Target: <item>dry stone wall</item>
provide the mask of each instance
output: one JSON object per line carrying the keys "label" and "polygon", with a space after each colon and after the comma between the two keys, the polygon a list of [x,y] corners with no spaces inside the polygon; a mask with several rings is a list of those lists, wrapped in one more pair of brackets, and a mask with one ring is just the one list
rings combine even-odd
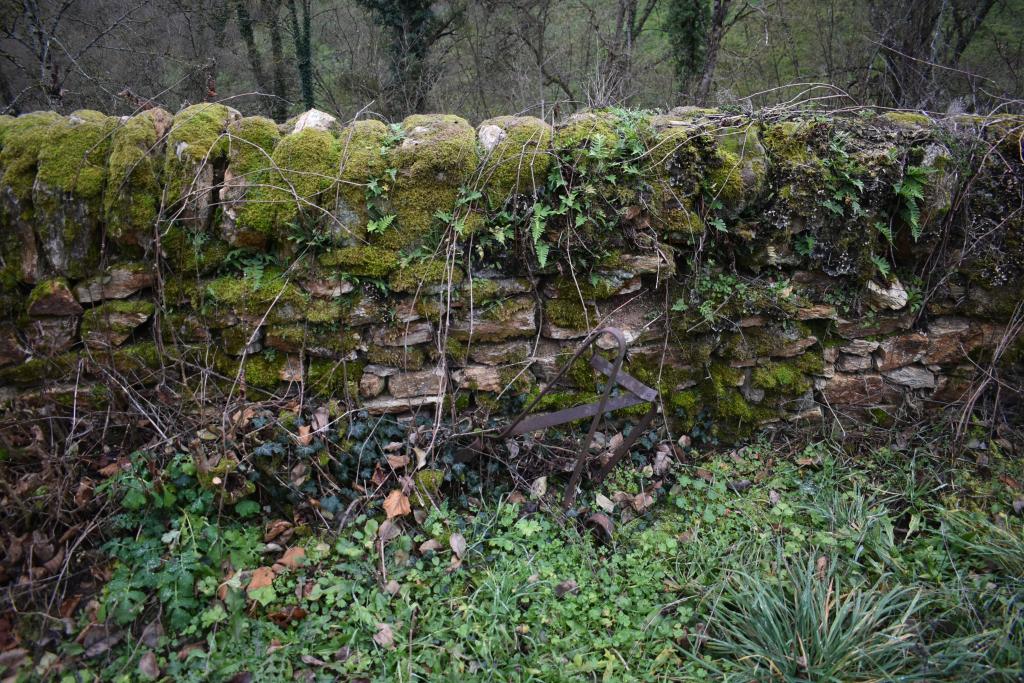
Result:
{"label": "dry stone wall", "polygon": [[[345,124],[314,110],[281,125],[216,104],[199,104],[173,115],[157,108],[123,119],[85,110],[66,117],[44,112],[0,118],[0,392],[6,415],[116,409],[129,416],[142,395],[188,402],[240,396],[250,400],[293,394],[375,414],[441,410],[449,419],[468,414],[499,418],[543,387],[589,331],[607,323],[622,328],[630,342],[627,369],[661,393],[666,424],[733,440],[767,424],[840,418],[881,421],[959,400],[991,360],[1019,369],[1020,341],[1006,343],[1024,291],[1024,173],[1020,119],[961,116],[938,119],[907,113],[744,113],[691,109],[655,114],[614,110],[581,113],[555,125],[530,117],[498,117],[475,127],[453,115],[411,116],[398,125],[369,120]],[[593,400],[596,376],[581,362],[542,402],[542,410]]]}

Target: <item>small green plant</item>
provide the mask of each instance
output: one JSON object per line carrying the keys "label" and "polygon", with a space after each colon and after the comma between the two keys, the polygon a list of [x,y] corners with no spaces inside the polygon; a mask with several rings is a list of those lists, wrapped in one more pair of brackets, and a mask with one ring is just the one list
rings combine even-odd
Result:
{"label": "small green plant", "polygon": [[888,279],[891,275],[892,269],[891,265],[888,260],[875,254],[871,254],[870,258],[875,267],[877,272],[884,278]]}
{"label": "small green plant", "polygon": [[389,214],[368,221],[367,226],[367,232],[371,234],[378,234],[383,232],[393,225],[396,218],[395,214]]}
{"label": "small green plant", "polygon": [[813,254],[816,243],[815,237],[808,232],[797,237],[794,244],[795,249],[798,254],[805,258],[810,258]]}
{"label": "small green plant", "polygon": [[905,171],[903,179],[894,186],[895,191],[898,201],[898,214],[902,221],[910,228],[912,236],[915,242],[919,241],[924,227],[920,223],[920,203],[924,198],[924,194],[929,181],[929,176],[936,172],[932,167],[908,166]]}
{"label": "small green plant", "polygon": [[821,555],[787,563],[780,579],[756,573],[738,572],[725,580],[717,613],[709,628],[708,650],[739,664],[744,678],[749,680],[814,681],[856,681],[903,680],[919,668],[916,653],[921,646],[916,622],[926,605],[919,592],[902,587],[890,588],[883,582],[865,586],[842,575],[827,556]]}
{"label": "small green plant", "polygon": [[271,254],[253,249],[236,249],[229,252],[225,257],[223,264],[228,271],[239,272],[247,279],[257,282],[263,279],[265,269],[275,265],[276,261]]}

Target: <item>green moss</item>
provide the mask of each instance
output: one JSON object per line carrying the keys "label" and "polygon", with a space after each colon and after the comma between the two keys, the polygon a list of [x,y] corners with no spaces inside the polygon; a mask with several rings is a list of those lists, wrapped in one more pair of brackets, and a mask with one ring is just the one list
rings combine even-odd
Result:
{"label": "green moss", "polygon": [[306,305],[305,312],[305,317],[309,322],[317,324],[329,324],[341,322],[345,316],[347,308],[346,302],[335,299],[330,300],[314,298]]}
{"label": "green moss", "polygon": [[494,207],[500,206],[511,196],[516,194],[536,195],[539,189],[545,186],[553,157],[551,149],[553,140],[553,129],[541,119],[530,117],[503,116],[486,120],[480,124],[481,132],[492,125],[502,129],[505,137],[488,152],[484,153],[482,172],[489,204]]}
{"label": "green moss", "polygon": [[562,125],[557,128],[554,139],[554,146],[562,153],[567,153],[574,156],[582,154],[583,150],[596,144],[612,148],[620,142],[615,115],[607,112],[584,112],[572,116]]}
{"label": "green moss", "polygon": [[935,123],[926,115],[920,113],[907,111],[890,111],[882,114],[882,118],[892,122],[902,127],[915,128],[931,128]]}
{"label": "green moss", "polygon": [[70,293],[70,287],[67,279],[62,277],[58,277],[41,281],[32,289],[28,296],[26,309],[31,310],[36,303],[44,298],[61,294],[62,292],[68,297],[73,298]]}
{"label": "green moss", "polygon": [[752,385],[770,394],[788,396],[800,396],[810,389],[812,385],[810,381],[800,370],[795,363],[787,362],[769,362],[754,369],[752,375]]}
{"label": "green moss", "polygon": [[203,165],[223,162],[226,158],[229,140],[224,134],[229,121],[236,115],[228,107],[218,104],[203,103],[190,106],[177,113],[168,135],[164,171],[165,190],[168,204],[173,205],[189,193],[197,171]]}
{"label": "green moss", "polygon": [[353,400],[358,396],[358,385],[365,363],[361,361],[351,361],[312,359],[309,364],[306,383],[308,389],[316,395],[325,398],[333,398],[346,397]]}
{"label": "green moss", "polygon": [[333,209],[333,194],[329,191],[335,186],[339,160],[339,144],[330,132],[308,128],[284,137],[275,148],[272,156],[274,170],[268,173],[265,185],[250,192],[248,201],[238,214],[237,225],[242,229],[255,231],[268,236],[282,238],[287,237],[288,225],[306,217],[313,221],[321,221],[323,217],[320,208]]}
{"label": "green moss", "polygon": [[231,249],[224,241],[209,238],[205,233],[198,233],[173,225],[165,231],[161,237],[161,246],[172,268],[178,273],[202,275],[208,274],[220,268]]}
{"label": "green moss", "polygon": [[51,112],[34,112],[20,116],[5,127],[3,148],[0,152],[0,182],[18,203],[22,204],[20,218],[24,220],[30,220],[32,215],[31,207],[32,189],[36,177],[38,156],[41,149],[50,137],[50,130],[63,120],[58,114]]}
{"label": "green moss", "polygon": [[479,277],[475,277],[471,280],[466,280],[462,292],[463,297],[475,305],[486,303],[497,298],[501,289],[497,282],[488,279]]}
{"label": "green moss", "polygon": [[606,299],[617,294],[625,282],[623,277],[604,275],[594,272],[589,275],[580,275],[574,280],[569,277],[560,278],[556,287],[556,298],[569,300],[582,298],[588,301]]}
{"label": "green moss", "polygon": [[238,324],[228,328],[223,329],[220,333],[223,350],[229,355],[236,356],[243,354],[248,346],[254,332],[253,325]]}
{"label": "green moss", "polygon": [[411,370],[418,370],[424,367],[426,358],[422,349],[414,347],[387,347],[373,344],[367,348],[367,359],[370,363],[390,367],[396,367]]}
{"label": "green moss", "polygon": [[532,310],[535,305],[533,298],[528,296],[511,297],[492,304],[487,306],[482,313],[482,317],[488,320],[503,322],[511,320],[518,314],[526,310]]}
{"label": "green moss", "polygon": [[354,240],[366,239],[366,226],[369,219],[365,198],[368,180],[381,177],[387,167],[383,149],[390,134],[386,125],[376,120],[354,121],[344,128],[338,137],[340,153],[340,169],[337,195],[339,204],[334,213],[334,218],[347,238]]}
{"label": "green moss", "polygon": [[[160,368],[163,360],[157,347],[154,342],[141,342],[119,348],[113,351],[111,355],[113,366],[117,371],[125,374],[138,372],[142,370],[152,370]],[[169,362],[174,360],[173,347],[169,347],[170,357],[165,360]]]}
{"label": "green moss", "polygon": [[287,360],[285,354],[271,354],[266,353],[251,356],[245,359],[243,366],[245,381],[248,386],[266,389],[274,389],[281,381],[281,373]]}
{"label": "green moss", "polygon": [[227,139],[227,157],[230,171],[233,176],[245,178],[251,183],[259,182],[259,176],[272,167],[271,155],[281,138],[277,125],[272,119],[256,116],[242,118],[230,124],[226,129]]}
{"label": "green moss", "polygon": [[691,431],[704,403],[700,391],[694,388],[663,393],[662,398],[670,408],[677,413],[676,417],[680,418],[679,426],[685,431]]}
{"label": "green moss", "polygon": [[48,129],[47,139],[39,151],[37,181],[49,187],[74,196],[78,200],[84,202],[90,210],[98,211],[106,178],[107,158],[110,147],[110,137],[119,120],[89,111],[78,111]]}
{"label": "green moss", "polygon": [[139,245],[148,243],[151,239],[157,217],[162,189],[160,182],[161,163],[155,154],[158,144],[156,119],[157,115],[170,116],[161,110],[150,110],[130,118],[116,129],[111,138],[111,147],[107,165],[107,183],[104,191],[103,206],[107,233],[116,244]]}
{"label": "green moss", "polygon": [[330,250],[319,257],[319,262],[323,267],[336,268],[343,273],[361,277],[382,278],[398,268],[399,262],[398,254],[392,250],[375,247],[367,245],[361,245]]}
{"label": "green moss", "polygon": [[783,163],[791,165],[799,165],[809,161],[813,153],[806,138],[811,130],[810,125],[796,121],[785,121],[766,125],[763,130],[763,138],[765,146],[768,152],[777,163]]}
{"label": "green moss", "polygon": [[424,288],[449,282],[449,274],[451,286],[458,286],[462,281],[465,275],[457,267],[449,273],[447,261],[439,259],[432,259],[415,262],[392,274],[388,285],[394,292],[411,293]]}
{"label": "green moss", "polygon": [[295,349],[315,349],[318,355],[332,354],[338,356],[343,356],[354,350],[361,339],[356,332],[351,330],[339,330],[337,326],[293,324],[274,326],[267,332]]}
{"label": "green moss", "polygon": [[433,228],[436,211],[452,211],[461,188],[468,183],[476,169],[478,158],[474,131],[463,118],[452,116],[425,116],[417,115],[406,118],[402,125],[406,138],[388,153],[388,165],[397,171],[395,184],[389,198],[390,208],[397,217],[396,225],[373,237],[375,244],[385,248],[404,250],[418,245]]}
{"label": "green moss", "polygon": [[84,311],[81,327],[82,336],[87,337],[90,333],[98,331],[108,331],[116,333],[129,333],[135,329],[136,325],[122,323],[111,317],[118,315],[136,315],[150,317],[155,311],[155,306],[151,301],[137,300],[120,300],[107,302]]}
{"label": "green moss", "polygon": [[308,298],[304,292],[278,272],[268,270],[259,278],[240,278],[236,276],[225,276],[214,280],[207,284],[206,291],[213,301],[226,306],[232,311],[251,315],[261,315],[267,312],[272,304],[276,308],[290,305],[305,310]]}
{"label": "green moss", "polygon": [[0,386],[32,386],[47,380],[66,379],[77,364],[79,357],[77,353],[66,353],[52,358],[32,358],[20,364],[0,370]]}
{"label": "green moss", "polygon": [[745,190],[742,172],[743,168],[739,156],[732,152],[719,149],[718,154],[718,163],[711,171],[708,178],[709,190],[713,197],[726,205],[735,205],[743,199]]}
{"label": "green moss", "polygon": [[587,304],[587,308],[577,299],[549,299],[544,302],[544,315],[547,320],[559,327],[571,330],[586,330],[589,322],[591,326],[595,324],[598,318],[596,308],[591,304]]}
{"label": "green moss", "polygon": [[440,489],[444,479],[444,474],[442,470],[428,469],[423,469],[416,472],[413,476],[414,488],[412,497],[414,504],[418,507],[427,507],[433,504],[440,502]]}

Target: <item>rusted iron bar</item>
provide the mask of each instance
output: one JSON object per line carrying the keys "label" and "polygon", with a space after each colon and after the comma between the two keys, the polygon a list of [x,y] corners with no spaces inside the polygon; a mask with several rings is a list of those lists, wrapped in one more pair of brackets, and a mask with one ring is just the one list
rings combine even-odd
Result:
{"label": "rusted iron bar", "polygon": [[[625,335],[618,328],[606,327],[592,332],[554,378],[496,438],[502,439],[586,418],[593,417],[589,429],[579,448],[579,454],[563,498],[563,509],[572,508],[593,439],[604,413],[644,403],[651,403],[650,408],[630,433],[616,449],[594,480],[599,483],[606,477],[650,424],[657,411],[658,392],[642,383],[622,370],[626,347]],[[587,350],[591,350],[590,365],[608,378],[599,401],[553,412],[530,416],[531,411]],[[606,334],[615,339],[617,348],[614,362],[610,363],[595,351],[594,347],[599,338]],[[610,394],[616,385],[627,392],[616,396]]]}

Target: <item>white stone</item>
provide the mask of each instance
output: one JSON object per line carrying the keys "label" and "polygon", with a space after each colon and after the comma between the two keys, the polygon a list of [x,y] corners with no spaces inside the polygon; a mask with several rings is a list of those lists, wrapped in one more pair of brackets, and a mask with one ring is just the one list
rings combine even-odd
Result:
{"label": "white stone", "polygon": [[315,130],[328,131],[336,124],[337,119],[333,116],[317,109],[312,109],[300,115],[296,120],[293,132],[297,133],[307,128]]}
{"label": "white stone", "polygon": [[878,284],[873,281],[868,281],[867,288],[868,297],[875,306],[880,307],[888,308],[892,310],[899,310],[903,308],[908,304],[909,297],[907,292],[898,279],[893,279],[892,283],[887,287]]}
{"label": "white stone", "polygon": [[486,151],[490,152],[502,141],[507,137],[507,133],[499,126],[491,124],[479,127],[478,138],[481,145]]}

